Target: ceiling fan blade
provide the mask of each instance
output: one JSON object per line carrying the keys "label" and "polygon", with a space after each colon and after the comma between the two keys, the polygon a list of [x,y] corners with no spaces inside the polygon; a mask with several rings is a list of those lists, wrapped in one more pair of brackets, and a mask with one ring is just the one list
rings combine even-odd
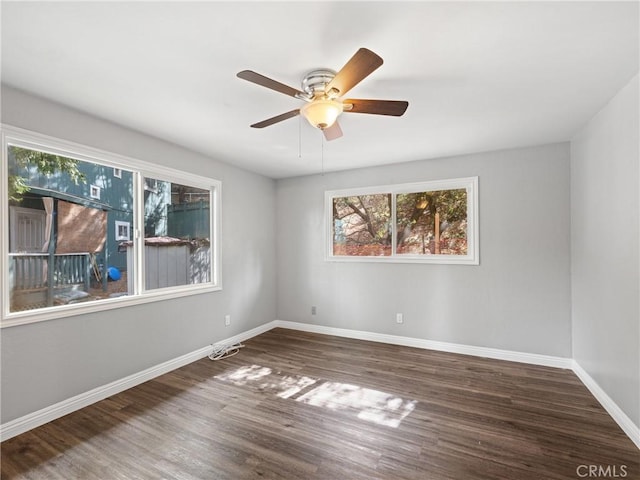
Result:
{"label": "ceiling fan blade", "polygon": [[326,140],[329,141],[334,140],[343,136],[343,133],[340,126],[338,122],[336,121],[332,126],[327,128],[323,129],[323,133],[325,137]]}
{"label": "ceiling fan blade", "polygon": [[325,92],[330,93],[332,89],[337,96],[342,96],[365,78],[383,64],[383,59],[373,52],[365,48],[360,48],[328,84]]}
{"label": "ceiling fan blade", "polygon": [[257,123],[250,126],[253,128],[263,128],[285,120],[299,115],[300,111],[299,108],[291,111],[278,115]]}
{"label": "ceiling fan blade", "polygon": [[250,70],[243,70],[237,74],[237,77],[256,84],[293,97],[299,98],[299,96],[306,96],[303,92],[294,88],[281,83]]}
{"label": "ceiling fan blade", "polygon": [[[344,112],[397,116],[402,116],[405,112],[408,106],[408,101],[377,100],[354,99],[343,99]],[[346,106],[353,105],[350,109]]]}

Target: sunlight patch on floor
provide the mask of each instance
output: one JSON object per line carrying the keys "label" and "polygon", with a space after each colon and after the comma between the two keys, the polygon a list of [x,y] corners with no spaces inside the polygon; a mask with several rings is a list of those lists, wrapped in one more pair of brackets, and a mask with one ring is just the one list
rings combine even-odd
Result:
{"label": "sunlight patch on floor", "polygon": [[279,381],[278,387],[287,389],[280,391],[277,395],[282,398],[288,398],[307,388],[307,387],[316,383],[316,380],[310,378],[305,376],[300,377],[292,376],[284,376],[280,382]]}
{"label": "sunlight patch on floor", "polygon": [[413,411],[417,402],[405,400],[397,396],[380,391],[343,383],[325,382],[314,389],[297,398],[296,401],[333,410],[357,411],[357,417],[364,420],[391,427],[397,428],[405,417]]}
{"label": "sunlight patch on floor", "polygon": [[284,375],[279,372],[274,372],[269,368],[256,365],[244,366],[230,372],[216,376],[215,378],[232,383],[239,386],[243,386],[250,383],[259,390],[271,392],[282,398],[288,398],[303,390],[309,386],[315,384],[316,380],[305,376],[289,375]]}
{"label": "sunlight patch on floor", "polygon": [[291,399],[309,405],[326,408],[335,411],[341,411],[355,414],[359,419],[390,427],[397,428],[401,423],[415,408],[417,401],[413,400],[406,400],[396,395],[355,385],[336,382],[322,381],[301,375],[286,375],[258,365],[243,366],[216,376],[215,378],[239,386],[244,386],[248,385],[261,391],[271,393],[283,399]]}
{"label": "sunlight patch on floor", "polygon": [[271,369],[266,367],[261,367],[257,365],[253,365],[249,366],[245,366],[241,367],[236,370],[214,377],[229,382],[239,386],[242,386],[271,374]]}

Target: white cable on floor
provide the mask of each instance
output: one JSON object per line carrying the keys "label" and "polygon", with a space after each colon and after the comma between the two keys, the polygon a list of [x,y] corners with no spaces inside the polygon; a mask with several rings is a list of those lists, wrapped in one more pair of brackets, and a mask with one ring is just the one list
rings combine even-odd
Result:
{"label": "white cable on floor", "polygon": [[236,344],[228,345],[223,344],[217,345],[213,345],[213,352],[207,357],[211,360],[219,360],[223,359],[228,358],[238,353],[240,349],[244,347],[244,345],[240,343],[234,343]]}

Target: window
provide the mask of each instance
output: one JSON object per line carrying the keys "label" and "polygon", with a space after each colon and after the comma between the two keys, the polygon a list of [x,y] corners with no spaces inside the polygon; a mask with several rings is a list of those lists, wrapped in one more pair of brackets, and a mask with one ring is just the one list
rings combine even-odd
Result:
{"label": "window", "polygon": [[121,221],[115,221],[115,227],[114,231],[115,235],[115,240],[120,241],[130,241],[130,223]]}
{"label": "window", "polygon": [[148,178],[144,178],[144,190],[152,192],[156,194],[158,193],[158,185],[156,180]]}
{"label": "window", "polygon": [[325,192],[325,202],[327,241],[327,259],[334,261],[363,261],[478,264],[477,205],[478,177],[466,178]]}
{"label": "window", "polygon": [[95,185],[90,185],[90,198],[96,199],[100,199],[101,189],[101,188]]}
{"label": "window", "polygon": [[[0,196],[2,260],[8,266],[1,268],[2,304],[2,327],[180,296],[219,290],[219,208],[220,182],[11,127],[3,127],[1,182],[8,187]],[[117,169],[120,181],[114,183],[108,180]]]}
{"label": "window", "polygon": [[118,168],[113,168],[113,174],[114,178],[122,178],[122,169]]}

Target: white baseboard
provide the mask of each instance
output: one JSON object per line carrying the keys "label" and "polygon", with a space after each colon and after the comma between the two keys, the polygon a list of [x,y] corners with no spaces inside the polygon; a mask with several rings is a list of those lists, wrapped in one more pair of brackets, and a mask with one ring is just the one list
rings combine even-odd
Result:
{"label": "white baseboard", "polygon": [[[205,357],[211,353],[213,347],[210,345],[152,367],[145,370],[96,388],[6,423],[0,426],[0,442],[25,432],[111,396]],[[244,341],[274,328],[274,321],[263,325],[216,343],[216,345],[225,344],[232,344]]]}
{"label": "white baseboard", "polygon": [[640,450],[640,429],[620,408],[588,373],[581,367],[577,361],[573,360],[573,370],[576,375],[620,427]]}
{"label": "white baseboard", "polygon": [[212,345],[228,345],[242,342],[249,339],[266,332],[276,327],[276,321],[271,321],[267,323],[254,328],[223,340],[215,343]]}
{"label": "white baseboard", "polygon": [[572,369],[574,360],[568,358],[489,348],[407,337],[331,327],[295,322],[276,320],[274,325],[278,327],[323,334],[357,339],[412,347],[445,352],[462,354],[509,361],[566,369]]}

